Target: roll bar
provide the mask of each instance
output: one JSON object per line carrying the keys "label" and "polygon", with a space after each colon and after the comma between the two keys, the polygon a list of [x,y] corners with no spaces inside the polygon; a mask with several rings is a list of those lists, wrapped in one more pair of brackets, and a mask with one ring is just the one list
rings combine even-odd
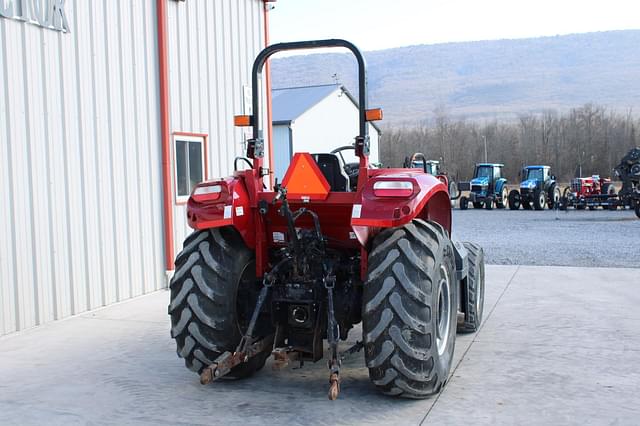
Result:
{"label": "roll bar", "polygon": [[265,63],[269,57],[276,53],[285,51],[337,47],[344,47],[351,51],[356,58],[358,63],[359,97],[359,134],[356,138],[356,154],[361,157],[369,155],[369,139],[366,113],[368,105],[366,64],[363,55],[355,45],[345,40],[339,39],[279,43],[267,47],[259,53],[254,62],[252,72],[252,111],[251,124],[253,128],[252,139],[248,141],[247,156],[251,158],[261,158],[264,154],[264,142],[262,133],[259,95],[260,91],[259,83]]}

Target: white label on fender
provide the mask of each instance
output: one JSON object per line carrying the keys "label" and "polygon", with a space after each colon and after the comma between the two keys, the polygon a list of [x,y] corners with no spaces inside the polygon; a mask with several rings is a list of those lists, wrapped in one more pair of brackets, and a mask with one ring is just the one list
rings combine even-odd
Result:
{"label": "white label on fender", "polygon": [[243,210],[243,206],[239,206],[235,208],[236,216],[243,216],[244,212]]}
{"label": "white label on fender", "polygon": [[356,238],[356,234],[353,232],[349,232],[349,238],[355,240]]}
{"label": "white label on fender", "polygon": [[362,205],[358,204],[354,204],[353,206],[352,213],[352,218],[360,218],[361,216],[361,209]]}
{"label": "white label on fender", "polygon": [[232,206],[228,205],[224,207],[224,219],[228,219],[232,218]]}
{"label": "white label on fender", "polygon": [[273,232],[272,237],[273,235],[273,242],[279,243],[284,242],[285,242],[285,237],[284,233],[280,232]]}

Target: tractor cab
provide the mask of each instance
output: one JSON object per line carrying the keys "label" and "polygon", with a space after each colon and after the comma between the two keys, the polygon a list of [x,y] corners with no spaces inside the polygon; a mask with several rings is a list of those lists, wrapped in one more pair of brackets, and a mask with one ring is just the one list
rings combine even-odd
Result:
{"label": "tractor cab", "polygon": [[555,181],[555,176],[552,176],[550,172],[550,166],[536,165],[526,166],[521,172],[521,176],[522,180],[520,186],[521,191],[526,190],[532,191],[536,188],[548,187],[551,181]]}
{"label": "tractor cab", "polygon": [[446,174],[447,173],[441,173],[440,165],[440,161],[434,160],[427,160],[424,154],[420,153],[416,153],[409,157],[405,157],[403,167],[407,168],[411,168],[422,169],[426,173],[435,176]]}
{"label": "tractor cab", "polygon": [[481,163],[476,165],[474,176],[471,182],[472,190],[479,193],[488,193],[492,191],[496,184],[502,177],[502,172],[503,164],[497,164]]}
{"label": "tractor cab", "polygon": [[550,170],[550,166],[542,166],[535,165],[524,167],[520,174],[522,180],[520,183],[520,190],[521,194],[533,193],[537,189],[542,189],[548,184],[551,179]]}
{"label": "tractor cab", "polygon": [[435,160],[428,160],[426,163],[427,174],[428,173],[435,176],[436,176],[440,174],[440,162]]}
{"label": "tractor cab", "polygon": [[493,208],[494,202],[498,208],[503,208],[506,206],[507,196],[506,180],[503,176],[503,164],[493,163],[478,163],[475,167],[474,176],[469,183],[461,183],[461,189],[469,190],[469,196],[460,198],[460,208],[464,210],[468,207],[468,202],[472,202],[474,208],[480,208],[484,207],[489,210]]}
{"label": "tractor cab", "polygon": [[428,160],[425,162],[422,160],[416,160],[412,162],[411,167],[414,168],[424,169],[427,173],[436,176],[440,174],[439,166],[440,162],[435,160]]}

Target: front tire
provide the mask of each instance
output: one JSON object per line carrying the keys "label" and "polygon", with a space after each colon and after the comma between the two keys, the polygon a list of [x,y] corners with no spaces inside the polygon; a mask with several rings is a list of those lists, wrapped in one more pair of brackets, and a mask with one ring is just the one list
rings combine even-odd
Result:
{"label": "front tire", "polygon": [[460,196],[459,207],[462,210],[467,210],[468,208],[468,201],[467,197],[463,196],[461,198]]}
{"label": "front tire", "polygon": [[485,285],[485,272],[484,251],[479,245],[469,242],[462,242],[468,253],[468,272],[466,290],[466,296],[463,301],[465,302],[465,318],[464,323],[458,326],[457,332],[474,332],[478,330],[482,322],[484,301]]}
{"label": "front tire", "polygon": [[485,209],[487,210],[491,210],[493,209],[493,205],[494,201],[492,197],[487,197],[485,202],[484,203]]}
{"label": "front tire", "polygon": [[[239,343],[244,328],[251,314],[259,288],[256,284],[254,254],[246,246],[236,231],[229,227],[194,232],[184,241],[184,248],[176,259],[176,270],[170,284],[171,295],[168,310],[171,320],[171,335],[176,341],[178,356],[184,359],[186,367],[199,374],[219,356],[226,351],[234,351]],[[249,376],[263,367],[270,353],[266,352],[256,356],[232,369],[225,378],[239,379]]]}
{"label": "front tire", "polygon": [[376,387],[385,394],[413,398],[425,398],[439,392],[446,383],[450,371],[455,344],[459,284],[455,282],[454,251],[446,232],[439,224],[417,219],[401,227],[384,230],[375,238],[369,260],[370,269],[364,289],[363,310],[363,339],[365,346],[365,356],[370,378]]}

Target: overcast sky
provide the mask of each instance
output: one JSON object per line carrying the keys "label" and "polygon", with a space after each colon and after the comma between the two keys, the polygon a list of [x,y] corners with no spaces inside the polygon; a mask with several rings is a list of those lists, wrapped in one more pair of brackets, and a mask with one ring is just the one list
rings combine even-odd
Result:
{"label": "overcast sky", "polygon": [[519,38],[626,29],[640,29],[640,0],[400,0],[277,0],[275,8],[270,15],[271,42],[329,38],[342,38],[352,41],[363,50],[375,50],[408,45],[492,39]]}

